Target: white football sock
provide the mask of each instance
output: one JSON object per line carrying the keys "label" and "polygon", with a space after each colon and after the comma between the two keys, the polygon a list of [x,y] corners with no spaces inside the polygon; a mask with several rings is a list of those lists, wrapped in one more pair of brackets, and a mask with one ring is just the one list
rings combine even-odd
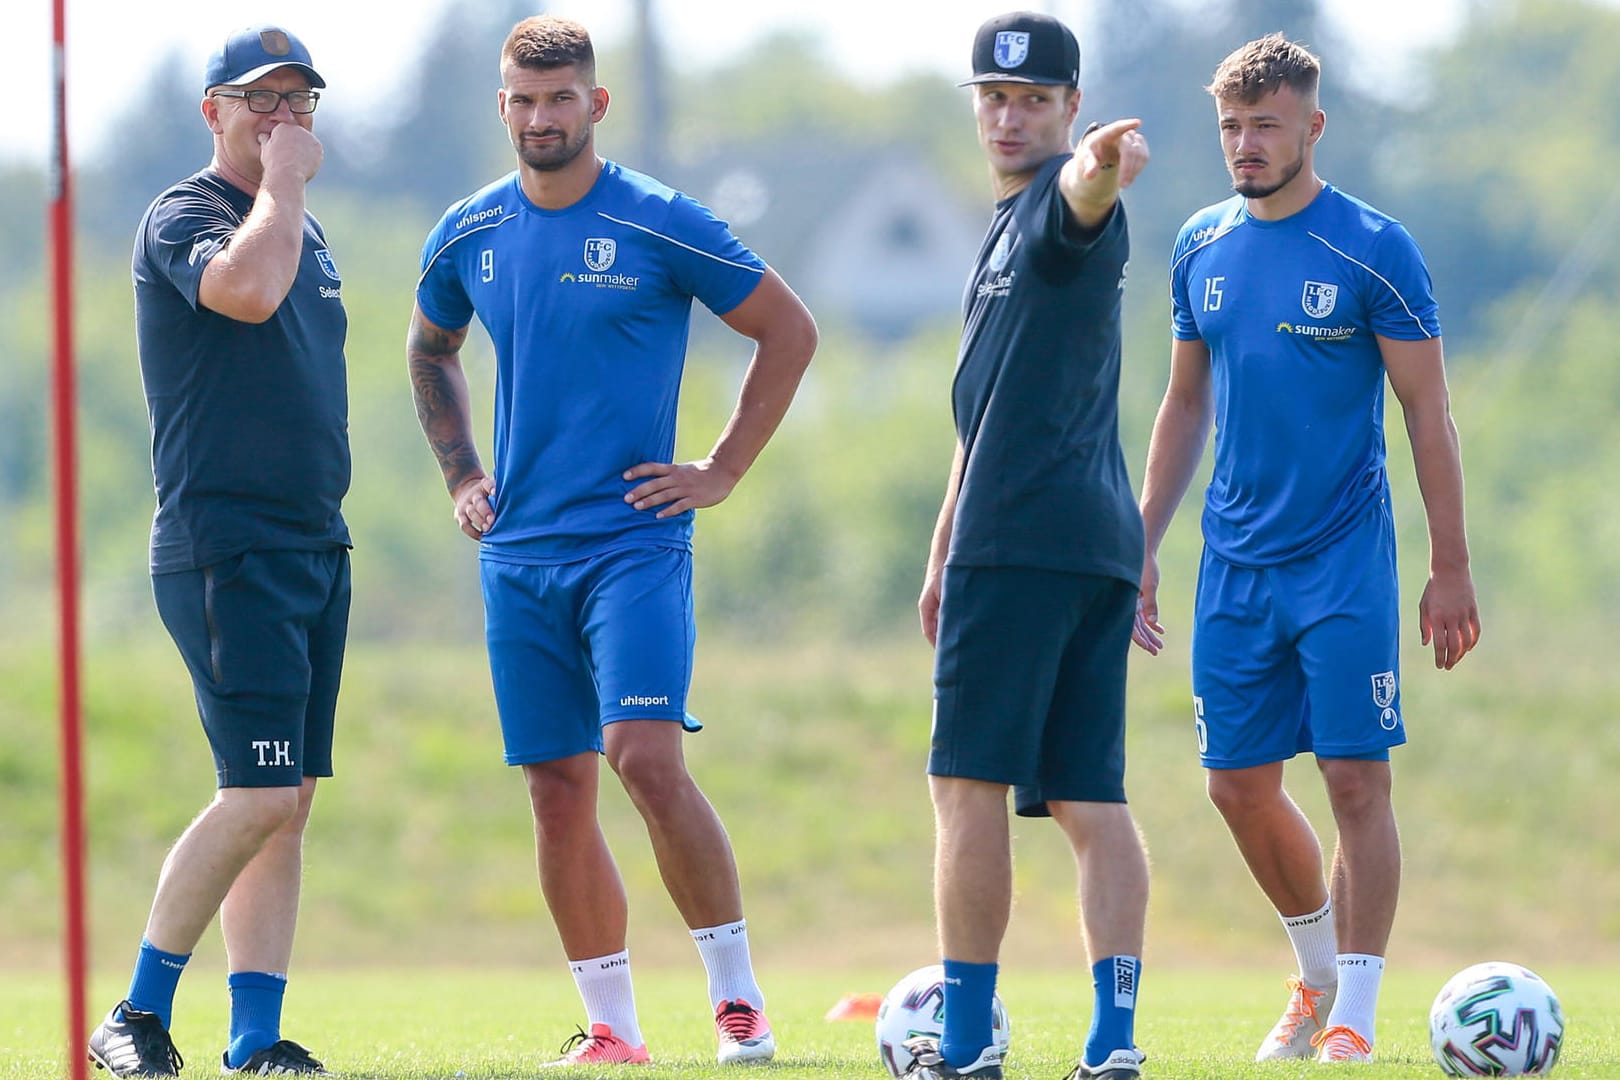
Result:
{"label": "white football sock", "polygon": [[763,995],[757,983],[752,967],[745,919],[732,923],[690,931],[707,971],[711,1007],[718,1008],[720,1002],[742,1000],[760,1012],[764,1009]]}
{"label": "white football sock", "polygon": [[570,962],[570,968],[586,1010],[587,1025],[604,1024],[611,1028],[613,1034],[632,1047],[640,1047],[643,1042],[636,1013],[628,954],[626,950],[610,955]]}
{"label": "white football sock", "polygon": [[1367,1040],[1369,1044],[1374,1042],[1376,1004],[1385,963],[1384,957],[1367,954],[1344,953],[1337,958],[1338,972],[1338,992],[1327,1022],[1328,1026],[1341,1025],[1350,1027]]}
{"label": "white football sock", "polygon": [[1295,953],[1299,977],[1309,987],[1316,990],[1325,990],[1334,986],[1338,978],[1336,934],[1332,914],[1332,903],[1331,899],[1317,911],[1296,916],[1280,916]]}

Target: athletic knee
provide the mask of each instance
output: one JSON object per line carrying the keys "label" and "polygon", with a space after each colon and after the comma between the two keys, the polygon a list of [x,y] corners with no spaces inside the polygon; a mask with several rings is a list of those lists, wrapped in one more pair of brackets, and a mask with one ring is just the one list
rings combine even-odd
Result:
{"label": "athletic knee", "polygon": [[1229,820],[1246,818],[1272,810],[1282,796],[1280,789],[1269,783],[1258,783],[1256,778],[1213,769],[1208,774],[1206,789],[1208,798],[1223,817]]}
{"label": "athletic knee", "polygon": [[558,761],[525,765],[523,771],[537,831],[542,837],[566,834],[578,828],[581,820],[595,820],[596,788],[594,769],[582,769],[577,758]]}
{"label": "athletic knee", "polygon": [[220,790],[216,800],[231,816],[242,833],[264,840],[289,827],[301,828],[302,822],[307,819],[307,805],[300,800],[300,789],[291,787],[275,787],[257,788],[235,787]]}
{"label": "athletic knee", "polygon": [[669,755],[656,746],[637,743],[619,747],[609,755],[609,762],[633,803],[644,813],[675,802],[693,783],[681,759]]}
{"label": "athletic knee", "polygon": [[1321,770],[1331,806],[1338,817],[1356,817],[1386,813],[1391,804],[1391,779],[1386,762],[1328,761],[1321,763]]}

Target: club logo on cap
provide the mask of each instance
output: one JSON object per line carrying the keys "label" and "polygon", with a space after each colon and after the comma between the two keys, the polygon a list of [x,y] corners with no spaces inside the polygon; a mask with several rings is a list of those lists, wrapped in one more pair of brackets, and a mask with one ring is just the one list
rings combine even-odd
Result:
{"label": "club logo on cap", "polygon": [[291,51],[291,46],[287,35],[284,31],[272,29],[260,32],[260,43],[267,55],[280,57],[288,55]]}
{"label": "club logo on cap", "polygon": [[999,66],[1004,69],[1016,68],[1023,64],[1029,53],[1030,33],[1025,31],[998,31],[996,37],[994,57]]}

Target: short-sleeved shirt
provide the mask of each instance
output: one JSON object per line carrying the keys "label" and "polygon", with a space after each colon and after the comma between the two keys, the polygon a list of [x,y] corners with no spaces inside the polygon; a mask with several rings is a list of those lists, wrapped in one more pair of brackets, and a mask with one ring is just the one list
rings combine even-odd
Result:
{"label": "short-sleeved shirt", "polygon": [[137,232],[132,263],[138,349],[151,426],[157,506],[151,534],[151,570],[156,573],[198,569],[249,550],[320,550],[350,544],[349,532],[339,509],[351,474],[344,347],[348,322],[341,300],[341,279],[318,221],[306,214],[298,272],[288,295],[267,322],[252,325],[206,309],[198,296],[207,263],[228,245],[253,206],[254,198],[211,171],[202,171],[163,192],[147,209]]}
{"label": "short-sleeved shirt", "polygon": [[622,501],[634,483],[622,480],[623,471],[642,462],[672,460],[678,399],[694,297],[721,316],[746,299],[762,280],[766,265],[700,203],[644,175],[606,161],[590,193],[565,210],[543,210],[525,197],[516,172],[450,207],[425,243],[416,300],[423,316],[442,329],[461,329],[476,315],[491,337],[497,360],[494,437],[495,522],[482,541],[481,558],[524,563],[568,562],[635,545],[690,548],[692,512],[661,519]]}
{"label": "short-sleeved shirt", "polygon": [[1319,551],[1356,526],[1372,504],[1388,496],[1383,425],[1384,366],[1375,335],[1402,340],[1436,339],[1441,332],[1428,272],[1414,240],[1399,222],[1328,185],[1299,213],[1270,222],[1251,217],[1241,196],[1198,211],[1180,230],[1172,260],[1173,333],[1181,340],[1203,340],[1210,350],[1216,428],[1214,472],[1206,494],[1203,529],[1208,548],[1227,562],[1252,567],[1274,565]]}
{"label": "short-sleeved shirt", "polygon": [[1143,526],[1130,485],[1118,431],[1118,388],[1121,359],[1121,307],[1129,245],[1125,210],[1119,202],[1099,230],[1081,236],[1057,184],[1067,154],[1045,161],[1024,190],[998,204],[964,294],[965,319],[953,391],[955,426],[965,454],[947,564],[962,566],[1014,566],[1107,576],[1138,583],[1143,559]]}

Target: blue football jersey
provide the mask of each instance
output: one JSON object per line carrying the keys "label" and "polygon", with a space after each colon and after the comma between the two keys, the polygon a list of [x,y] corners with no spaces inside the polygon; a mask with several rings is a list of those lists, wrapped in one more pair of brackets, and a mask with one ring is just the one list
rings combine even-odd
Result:
{"label": "blue football jersey", "polygon": [[1416,244],[1400,223],[1329,185],[1302,211],[1279,221],[1250,217],[1241,196],[1195,213],[1180,230],[1172,260],[1173,333],[1181,340],[1204,340],[1210,351],[1216,428],[1214,473],[1206,493],[1203,527],[1206,543],[1219,557],[1242,566],[1270,566],[1319,550],[1352,528],[1369,504],[1388,495],[1383,426],[1384,368],[1375,335],[1406,341],[1439,337],[1440,329],[1430,278]]}
{"label": "blue football jersey", "polygon": [[651,178],[607,161],[588,195],[560,211],[543,210],[526,199],[516,172],[450,207],[426,241],[416,299],[425,318],[445,329],[462,329],[476,315],[493,341],[497,362],[494,436],[495,522],[482,541],[482,557],[517,562],[564,562],[636,545],[690,547],[692,512],[657,520],[655,510],[636,510],[622,500],[633,484],[622,479],[623,471],[645,461],[672,461],[679,389],[694,297],[721,316],[746,299],[762,279],[766,265],[701,204]]}

